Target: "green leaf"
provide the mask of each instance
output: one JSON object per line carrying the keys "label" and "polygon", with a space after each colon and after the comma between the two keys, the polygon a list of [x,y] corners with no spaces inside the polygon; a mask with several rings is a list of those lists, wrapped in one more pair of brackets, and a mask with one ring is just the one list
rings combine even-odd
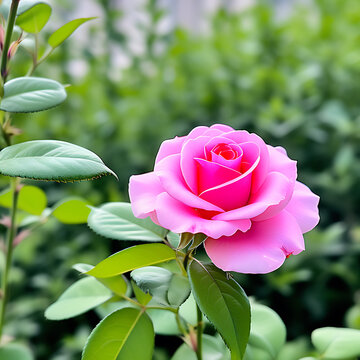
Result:
{"label": "green leaf", "polygon": [[[227,349],[221,339],[209,335],[203,334],[203,348],[202,355],[204,360],[230,360],[230,355]],[[192,349],[185,343],[180,346],[171,359],[172,360],[196,360],[197,358],[196,354],[193,349]]]}
{"label": "green leaf", "polygon": [[[16,24],[22,28],[26,32],[35,34],[39,33],[48,21],[51,14],[51,6],[45,2],[38,2],[25,11],[20,8],[18,12],[18,16],[16,22]],[[23,0],[19,3],[21,4]]]}
{"label": "green leaf", "polygon": [[67,23],[54,32],[48,39],[48,43],[52,48],[56,48],[58,46],[63,42],[80,26],[84,23],[90,20],[96,19],[96,17],[91,17],[87,18],[83,18],[75,19]]}
{"label": "green leaf", "polygon": [[179,246],[180,240],[180,235],[169,231],[166,235],[167,238],[170,244],[173,248],[177,248]]}
{"label": "green leaf", "polygon": [[66,99],[67,95],[64,87],[56,81],[50,79],[37,77],[18,77],[5,83],[4,88],[4,96],[1,101],[0,106],[0,110],[17,113],[24,113],[41,111],[49,109],[58,105]]}
{"label": "green leaf", "polygon": [[0,359],[9,360],[33,360],[34,358],[31,352],[28,348],[23,345],[14,343],[10,343],[4,345],[0,347]]}
{"label": "green leaf", "polygon": [[113,202],[105,204],[98,208],[92,207],[88,220],[88,224],[91,229],[98,234],[112,239],[121,240],[129,240],[142,241],[159,242],[164,239],[168,231],[153,223],[150,218],[142,219],[137,218],[133,215],[130,203],[118,202]]}
{"label": "green leaf", "polygon": [[112,313],[101,321],[92,332],[88,339],[83,352],[82,360],[147,360],[151,360],[154,347],[154,330],[149,316],[145,313],[138,309],[130,308],[123,308]]}
{"label": "green leaf", "polygon": [[115,276],[135,269],[164,262],[175,259],[176,255],[174,251],[169,247],[163,244],[142,244],[144,245],[139,245],[128,248],[116,253],[99,263],[91,270],[87,274],[100,278]]}
{"label": "green leaf", "polygon": [[140,268],[136,269],[131,272],[131,277],[136,283],[139,287],[142,290],[146,293],[150,293],[154,299],[158,302],[162,304],[167,304],[167,293],[170,283],[173,274],[169,271],[165,269],[160,267],[150,266]]}
{"label": "green leaf", "polygon": [[192,240],[194,236],[194,234],[186,232],[180,235],[180,241],[178,247],[178,249],[183,249],[187,246],[189,245],[189,244]]}
{"label": "green leaf", "polygon": [[167,294],[168,303],[173,306],[177,307],[184,303],[185,301],[188,297],[191,291],[189,281],[187,277],[177,274],[173,274],[173,275],[169,284]]}
{"label": "green leaf", "polygon": [[181,331],[178,328],[175,315],[174,313],[168,311],[157,309],[147,309],[147,313],[150,317],[153,323],[155,333],[161,335],[180,335]]}
{"label": "green leaf", "polygon": [[190,282],[194,295],[196,301],[201,310],[213,324],[221,335],[231,351],[231,360],[242,360],[248,340],[250,329],[250,306],[246,294],[237,282],[232,279],[228,279],[225,273],[211,264],[207,266],[196,261],[192,261],[189,266],[189,271],[188,271]]}
{"label": "green leaf", "polygon": [[106,167],[99,157],[95,154],[88,150],[76,145],[60,141],[50,140],[39,140],[26,142],[4,148],[0,153],[0,173],[4,175],[15,177],[29,178],[38,180],[69,181],[87,180],[110,174],[116,176],[110,169]]}
{"label": "green leaf", "polygon": [[152,295],[148,293],[145,293],[142,289],[138,287],[134,281],[131,281],[132,286],[135,296],[139,303],[143,305],[147,305],[150,301],[152,299]]}
{"label": "green leaf", "polygon": [[286,337],[286,329],[284,324],[278,314],[271,309],[263,305],[257,304],[251,304],[251,327],[249,341],[249,345],[262,350],[268,353],[271,359],[275,359],[277,355],[285,343]]}
{"label": "green leaf", "polygon": [[341,360],[349,358],[354,357],[360,356],[360,330],[344,328],[324,327],[325,328],[320,328],[313,331],[311,337],[312,342],[315,347],[320,353],[322,358],[331,359],[337,359]]}
{"label": "green leaf", "polygon": [[73,198],[71,199],[65,199],[54,205],[52,215],[56,218],[61,222],[67,224],[79,224],[86,223],[89,213],[90,213],[89,202],[79,198]]}
{"label": "green leaf", "polygon": [[51,320],[62,320],[77,316],[103,303],[112,297],[111,291],[94,278],[90,277],[86,277],[78,281],[71,286],[60,296],[58,300],[47,308],[45,312],[45,317]]}
{"label": "green leaf", "polygon": [[[35,215],[41,215],[45,208],[47,204],[47,200],[45,192],[41,189],[35,186],[25,185],[20,190],[18,200],[18,208],[30,214]],[[0,197],[0,205],[7,208],[11,208],[12,204],[12,197],[10,189],[6,189],[5,191],[1,192]]]}
{"label": "green leaf", "polygon": [[[117,295],[121,296],[126,294],[128,289],[128,280],[122,275],[112,277],[108,278],[98,279],[99,283],[100,282]],[[89,271],[94,268],[94,266],[87,264],[81,263],[79,263],[72,266],[74,269],[83,274]]]}

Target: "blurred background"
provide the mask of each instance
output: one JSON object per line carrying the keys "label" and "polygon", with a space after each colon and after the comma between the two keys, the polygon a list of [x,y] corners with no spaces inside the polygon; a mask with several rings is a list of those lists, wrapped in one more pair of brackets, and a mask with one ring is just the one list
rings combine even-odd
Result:
{"label": "blurred background", "polygon": [[[306,236],[307,250],[302,254],[288,259],[282,268],[268,275],[235,275],[248,294],[277,311],[287,325],[289,345],[283,360],[297,359],[307,352],[310,331],[320,326],[347,326],[360,329],[360,4],[357,0],[306,0],[293,1],[229,0],[225,1],[205,0],[84,0],[80,1],[52,0],[53,14],[45,32],[49,34],[64,23],[76,17],[99,16],[83,26],[36,71],[35,76],[46,76],[70,85],[67,102],[56,108],[42,113],[17,115],[13,123],[24,130],[17,142],[36,139],[56,139],[72,142],[92,150],[120,177],[118,182],[113,178],[70,184],[36,183],[45,190],[51,205],[69,194],[81,196],[96,206],[108,201],[128,201],[127,188],[129,176],[152,170],[157,150],[163,140],[187,134],[194,126],[222,123],[259,134],[268,144],[285,146],[290,157],[297,160],[299,179],[320,196],[321,224]],[[79,262],[94,264],[125,245],[95,235],[85,225],[67,226],[51,220],[17,247],[12,275],[12,299],[6,332],[29,340],[37,359],[65,360],[78,359],[86,338],[100,318],[93,312],[68,321],[54,322],[44,320],[44,309],[79,277],[70,266]],[[168,360],[179,342],[159,336],[155,360]],[[32,59],[21,47],[11,66],[14,76],[24,76]]]}

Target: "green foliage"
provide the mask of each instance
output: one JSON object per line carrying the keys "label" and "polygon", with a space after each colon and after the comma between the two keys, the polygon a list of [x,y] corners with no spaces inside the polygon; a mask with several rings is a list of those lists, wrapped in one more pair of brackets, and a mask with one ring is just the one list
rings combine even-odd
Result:
{"label": "green foliage", "polygon": [[28,348],[23,345],[14,343],[10,343],[0,347],[0,359],[13,360],[33,360],[34,358],[31,352]]}
{"label": "green foliage", "polygon": [[46,318],[53,320],[61,320],[70,318],[81,314],[99,305],[108,300],[112,297],[112,292],[94,278],[87,277],[82,279],[81,279],[75,283],[64,292],[57,301],[48,308],[45,313]]}
{"label": "green foliage", "polygon": [[130,271],[139,268],[164,262],[175,259],[176,255],[174,251],[166,245],[160,244],[145,244],[130,247],[123,250],[112,255],[98,264],[91,270],[87,272],[87,274],[100,278],[110,277]]}
{"label": "green foliage", "polygon": [[339,359],[339,360],[357,357],[360,356],[360,330],[342,328],[326,327],[317,329],[312,333],[311,338],[312,342],[321,355],[321,358],[325,359],[334,360]]}
{"label": "green foliage", "polygon": [[98,156],[88,150],[72,144],[60,141],[47,140],[32,141],[10,146],[4,149],[0,153],[0,171],[3,175],[41,180],[68,181],[85,180],[111,174],[117,176],[108,168],[107,168]]}
{"label": "green foliage", "polygon": [[90,213],[89,202],[79,198],[73,198],[71,199],[66,199],[61,201],[53,206],[52,211],[52,215],[56,218],[63,223],[68,224],[79,224],[86,223],[88,216]]}
{"label": "green foliage", "polygon": [[168,232],[169,231],[153,223],[150,218],[142,219],[137,218],[133,215],[130,203],[112,203],[105,204],[98,208],[92,207],[88,220],[88,224],[91,229],[97,233],[103,236],[119,240],[130,240],[156,242],[162,241]]}
{"label": "green foliage", "polygon": [[[100,358],[104,360],[125,360],[129,359],[138,360],[151,360],[154,346],[154,333],[152,324],[150,318],[143,311],[130,308],[124,308],[114,312],[101,321],[93,331],[88,339],[83,353],[82,360],[96,360]],[[139,339],[141,339],[141,345],[139,345]]]}
{"label": "green foliage", "polygon": [[76,29],[86,22],[97,18],[95,17],[91,17],[87,18],[81,18],[75,19],[67,23],[58,29],[50,36],[48,40],[48,44],[53,48],[55,48],[62,44]]}
{"label": "green foliage", "polygon": [[16,113],[24,113],[42,111],[58,105],[66,99],[67,95],[63,85],[62,85],[56,81],[44,78],[26,77],[20,77],[4,83],[4,96],[1,100],[0,105],[0,110]]}
{"label": "green foliage", "polygon": [[242,360],[244,354],[250,331],[250,306],[246,295],[240,286],[232,279],[228,278],[224,272],[218,269],[213,265],[202,265],[196,261],[192,261],[189,266],[189,277],[192,290],[197,303],[201,310],[214,325],[224,339],[230,350],[232,360]]}
{"label": "green foliage", "polygon": [[51,6],[45,2],[37,2],[35,3],[25,11],[22,8],[18,9],[17,16],[16,24],[21,27],[25,31],[31,33],[35,33],[35,34],[39,33],[49,20],[51,13]]}

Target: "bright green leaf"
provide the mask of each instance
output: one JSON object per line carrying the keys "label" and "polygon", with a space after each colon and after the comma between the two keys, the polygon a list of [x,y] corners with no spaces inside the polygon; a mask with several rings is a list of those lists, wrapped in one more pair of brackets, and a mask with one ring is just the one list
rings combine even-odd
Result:
{"label": "bright green leaf", "polygon": [[68,224],[79,224],[86,223],[88,216],[90,212],[90,208],[88,207],[89,203],[83,199],[77,198],[71,199],[65,199],[54,205],[52,215],[56,218],[63,223]]}
{"label": "bright green leaf", "polygon": [[[204,360],[230,360],[230,355],[228,350],[222,341],[218,338],[209,335],[203,334],[203,349],[202,354]],[[172,360],[196,360],[197,358],[196,354],[193,349],[191,349],[188,345],[184,343],[184,344],[180,346],[171,359]]]}
{"label": "bright green leaf", "polygon": [[167,304],[167,293],[170,283],[173,274],[169,271],[165,269],[160,267],[150,266],[140,268],[136,269],[131,272],[131,278],[135,281],[138,286],[142,290],[146,293],[150,293],[154,299],[158,302],[162,304]]}
{"label": "bright green leaf", "polygon": [[35,4],[27,10],[21,13],[20,14],[18,10],[18,15],[16,23],[19,26],[25,31],[29,33],[33,33],[35,34],[39,33],[48,21],[51,14],[51,6],[44,2],[39,2]]}
{"label": "bright green leaf", "polygon": [[154,347],[154,332],[152,323],[148,315],[140,310],[132,308],[123,308],[112,313],[101,321],[92,332],[88,339],[83,352],[82,360],[147,360],[151,360]]}
{"label": "bright green leaf", "polygon": [[34,358],[31,352],[28,348],[23,345],[14,343],[10,343],[4,345],[0,347],[0,359],[7,360],[33,360]]}
{"label": "bright green leaf", "polygon": [[312,342],[315,347],[320,353],[323,358],[330,359],[336,359],[341,360],[349,358],[354,357],[360,356],[360,330],[344,328],[324,327],[325,328],[320,328],[313,331],[311,337]]}
{"label": "bright green leaf", "polygon": [[174,251],[169,247],[163,244],[144,244],[127,248],[114,254],[101,262],[88,272],[88,274],[99,278],[110,277],[130,271],[139,268],[164,262],[175,259],[176,255]]}
{"label": "bright green leaf", "polygon": [[131,281],[132,286],[135,296],[139,303],[143,305],[147,305],[150,301],[152,298],[151,294],[147,293],[146,293],[141,289],[138,287],[134,281]]}
{"label": "bright green leaf", "polygon": [[58,320],[67,319],[81,314],[103,303],[112,297],[111,291],[94,278],[90,277],[81,279],[68,288],[59,298],[56,302],[49,306],[45,312],[45,317],[51,320]]}
{"label": "bright green leaf", "polygon": [[271,359],[275,358],[284,344],[286,339],[286,329],[284,324],[278,314],[271,309],[261,304],[251,304],[251,327],[249,341],[249,345],[264,351],[268,353]]}
{"label": "bright green leaf", "polygon": [[190,282],[194,295],[196,301],[201,310],[213,324],[224,339],[230,350],[232,360],[242,360],[248,340],[250,329],[250,306],[246,294],[236,281],[232,279],[228,279],[225,273],[211,264],[207,266],[196,261],[192,261],[189,266],[189,276]]}
{"label": "bright green leaf", "polygon": [[116,176],[110,169],[106,167],[99,157],[95,154],[88,150],[76,145],[60,141],[50,140],[39,140],[26,142],[4,148],[0,153],[0,173],[4,175],[16,177],[29,178],[39,180],[68,181],[87,180],[92,179],[109,174]]}
{"label": "bright green leaf", "polygon": [[95,17],[90,17],[88,18],[81,18],[73,20],[67,23],[54,32],[48,39],[48,43],[52,48],[56,48],[58,46],[63,42],[80,26],[84,23],[90,20],[95,19],[97,18]]}
{"label": "bright green leaf", "polygon": [[[26,185],[21,188],[19,193],[18,202],[18,208],[33,215],[41,215],[45,208],[47,204],[47,200],[45,192],[41,189],[35,186]],[[0,205],[9,209],[12,205],[12,197],[10,189],[6,189],[5,191],[1,192],[0,197]]]}
{"label": "bright green leaf", "polygon": [[163,240],[168,231],[153,223],[150,218],[142,219],[137,218],[133,215],[130,203],[116,202],[115,202],[105,204],[98,208],[92,207],[91,212],[88,218],[88,224],[91,229],[98,234],[112,239],[121,240],[129,240],[158,242]]}
{"label": "bright green leaf", "polygon": [[34,112],[46,110],[56,106],[63,102],[67,96],[64,86],[56,81],[50,79],[37,77],[18,77],[5,83],[4,88],[4,96],[1,101],[0,106],[0,110],[9,112],[22,113]]}

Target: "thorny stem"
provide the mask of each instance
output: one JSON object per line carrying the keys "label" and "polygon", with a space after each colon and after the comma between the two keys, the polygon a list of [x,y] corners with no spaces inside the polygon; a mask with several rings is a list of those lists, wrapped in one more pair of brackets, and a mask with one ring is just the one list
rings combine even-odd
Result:
{"label": "thorny stem", "polygon": [[1,291],[2,298],[0,312],[0,340],[2,334],[4,322],[7,301],[8,299],[8,281],[9,271],[11,266],[12,260],[13,246],[13,242],[16,232],[16,216],[18,195],[19,193],[17,188],[18,180],[17,178],[12,178],[11,181],[12,196],[11,219],[11,223],[7,233],[6,250],[6,256],[5,265],[2,276]]}
{"label": "thorny stem", "polygon": [[5,35],[5,39],[2,53],[1,58],[1,65],[0,67],[1,75],[5,82],[6,76],[7,64],[8,56],[8,52],[10,44],[14,26],[17,12],[17,10],[20,0],[12,0],[12,1],[7,22],[7,26]]}

